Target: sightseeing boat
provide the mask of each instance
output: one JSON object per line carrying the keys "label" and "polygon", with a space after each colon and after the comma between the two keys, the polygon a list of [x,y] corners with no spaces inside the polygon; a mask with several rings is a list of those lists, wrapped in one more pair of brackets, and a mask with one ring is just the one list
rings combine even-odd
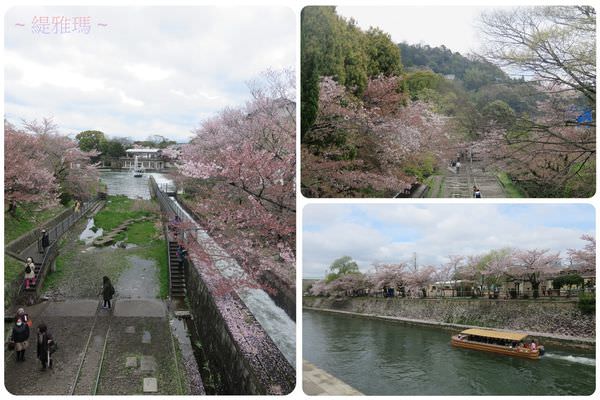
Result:
{"label": "sightseeing boat", "polygon": [[532,359],[539,359],[544,352],[543,346],[538,346],[534,340],[529,340],[527,334],[519,333],[498,331],[485,329],[478,329],[472,328],[467,329],[456,335],[452,336],[451,342],[453,346],[458,347],[483,351]]}
{"label": "sightseeing boat", "polygon": [[144,170],[140,168],[138,168],[133,170],[133,176],[136,177],[142,177],[144,173]]}

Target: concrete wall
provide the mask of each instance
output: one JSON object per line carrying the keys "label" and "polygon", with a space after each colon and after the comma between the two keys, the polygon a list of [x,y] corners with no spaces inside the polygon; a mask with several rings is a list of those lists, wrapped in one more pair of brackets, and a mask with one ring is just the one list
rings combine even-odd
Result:
{"label": "concrete wall", "polygon": [[230,287],[230,283],[222,278],[216,269],[206,260],[195,258],[186,264],[186,276],[187,296],[192,313],[205,354],[211,362],[209,367],[213,375],[217,375],[216,380],[221,394],[288,394],[295,388],[295,371],[241,300]]}
{"label": "concrete wall", "polygon": [[371,298],[363,297],[345,298],[305,297],[303,302],[304,306],[360,313],[447,323],[518,330],[584,338],[595,338],[595,315],[584,315],[578,309],[575,302],[538,300],[436,299]]}

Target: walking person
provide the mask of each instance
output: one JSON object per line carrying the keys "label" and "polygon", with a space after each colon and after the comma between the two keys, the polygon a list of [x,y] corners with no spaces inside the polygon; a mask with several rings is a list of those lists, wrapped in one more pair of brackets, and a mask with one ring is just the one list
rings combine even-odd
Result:
{"label": "walking person", "polygon": [[16,353],[16,357],[17,362],[21,361],[25,361],[25,351],[28,347],[28,340],[30,335],[30,331],[29,327],[26,322],[19,318],[15,322],[10,338],[10,342],[14,343],[14,348]]}
{"label": "walking person", "polygon": [[28,257],[26,261],[24,273],[25,288],[29,290],[30,286],[35,284],[35,265],[31,257]]}
{"label": "walking person", "polygon": [[50,246],[50,241],[48,231],[47,233],[46,229],[42,229],[41,245],[42,249],[41,253],[45,253],[47,248]]}
{"label": "walking person", "polygon": [[19,308],[15,316],[15,323],[19,318],[23,322],[29,327],[33,326],[32,325],[32,322],[28,315],[23,308]]}
{"label": "walking person", "polygon": [[78,213],[80,210],[81,204],[82,203],[78,200],[75,201],[74,209],[74,213]]}
{"label": "walking person", "polygon": [[461,165],[460,161],[457,161],[455,165],[456,165],[456,173],[459,174],[460,167]]}
{"label": "walking person", "polygon": [[111,302],[110,302],[112,298],[115,293],[115,290],[110,280],[107,276],[103,276],[103,285],[101,293],[103,297],[103,303],[102,308],[109,309],[111,309]]}
{"label": "walking person", "polygon": [[37,356],[40,361],[42,365],[42,369],[44,370],[47,368],[52,368],[52,360],[51,356],[55,344],[54,339],[48,331],[47,327],[43,322],[38,326],[37,341]]}
{"label": "walking person", "polygon": [[474,194],[474,197],[477,198],[482,198],[482,197],[481,193],[479,189],[477,189]]}

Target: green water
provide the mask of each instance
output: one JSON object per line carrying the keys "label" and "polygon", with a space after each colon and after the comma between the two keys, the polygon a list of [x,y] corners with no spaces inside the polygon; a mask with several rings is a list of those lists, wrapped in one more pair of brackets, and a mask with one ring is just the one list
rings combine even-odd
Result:
{"label": "green water", "polygon": [[546,346],[547,354],[539,360],[530,360],[471,350],[454,348],[450,344],[450,332],[442,329],[409,325],[308,310],[303,310],[303,358],[330,373],[365,394],[373,395],[591,395],[595,389],[595,352],[561,347]]}

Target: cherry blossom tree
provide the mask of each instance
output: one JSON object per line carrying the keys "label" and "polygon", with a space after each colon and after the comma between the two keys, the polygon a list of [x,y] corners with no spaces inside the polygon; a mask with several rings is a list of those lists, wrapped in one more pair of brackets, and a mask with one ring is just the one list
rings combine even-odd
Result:
{"label": "cherry blossom tree", "polygon": [[173,161],[178,159],[181,155],[181,151],[173,146],[170,146],[162,150],[162,156],[168,159]]}
{"label": "cherry blossom tree", "polygon": [[374,271],[367,276],[374,290],[382,290],[385,288],[392,288],[402,294],[404,293],[405,281],[407,266],[405,263],[396,263],[392,264],[374,264]]}
{"label": "cherry blossom tree", "polygon": [[514,264],[509,270],[507,274],[521,279],[526,282],[530,282],[532,286],[534,299],[539,297],[539,288],[540,284],[545,277],[550,276],[556,273],[560,264],[560,253],[552,253],[547,249],[542,250],[536,249],[531,250],[519,250],[514,253]]}
{"label": "cherry blossom tree", "polygon": [[474,143],[474,150],[478,157],[485,159],[486,164],[492,164],[505,171],[531,190],[533,194],[539,197],[584,197],[593,195],[595,191],[595,152],[596,136],[595,123],[578,123],[577,119],[581,112],[575,105],[578,100],[571,95],[555,90],[545,92],[547,98],[537,104],[537,114],[533,117],[519,117],[515,128],[508,130],[495,125],[483,130],[479,141]]}
{"label": "cherry blossom tree", "polygon": [[391,196],[417,182],[419,178],[414,172],[429,164],[432,169],[447,150],[450,137],[447,131],[448,118],[435,113],[427,103],[409,101],[401,90],[401,77],[380,77],[370,79],[361,99],[329,77],[321,78],[319,95],[319,108],[316,121],[303,137],[302,158],[302,190],[305,195],[313,197],[347,197],[376,195]]}
{"label": "cherry blossom tree", "polygon": [[183,148],[180,155],[179,172],[186,180],[186,189],[195,196],[187,204],[200,219],[207,231],[252,275],[257,275],[270,268],[292,284],[295,274],[295,109],[292,71],[267,71],[260,80],[250,83],[252,97],[244,107],[225,109],[215,116],[202,122],[190,144]]}
{"label": "cherry blossom tree", "polygon": [[323,296],[327,295],[327,283],[323,280],[319,280],[313,284],[309,290],[310,294],[314,295],[315,296]]}
{"label": "cherry blossom tree", "polygon": [[582,271],[595,271],[596,267],[596,241],[594,237],[590,235],[582,235],[581,239],[587,242],[583,248],[578,250],[574,249],[568,249],[567,252],[570,258],[571,265],[576,269]]}
{"label": "cherry blossom tree", "polygon": [[35,136],[42,153],[42,159],[46,169],[51,171],[60,186],[60,192],[61,200],[66,201],[73,197],[84,199],[88,199],[95,190],[99,174],[95,166],[91,163],[91,159],[98,155],[97,151],[85,152],[79,149],[77,142],[57,132],[59,127],[50,119],[45,118],[40,124],[35,120],[22,122],[26,132]]}
{"label": "cherry blossom tree", "polygon": [[337,296],[352,296],[356,294],[363,293],[371,286],[369,280],[361,273],[350,273],[341,276],[327,284],[327,292],[332,295]]}
{"label": "cherry blossom tree", "polygon": [[408,290],[408,292],[419,297],[426,297],[427,290],[427,286],[433,281],[434,272],[435,268],[432,266],[425,266],[420,268],[412,268],[407,271],[406,276],[406,287]]}
{"label": "cherry blossom tree", "polygon": [[85,199],[95,192],[98,174],[97,169],[90,163],[90,159],[95,156],[96,152],[82,152],[74,141],[58,133],[58,128],[51,119],[45,118],[40,123],[36,120],[30,121],[23,121],[23,129],[19,129],[5,120],[5,199],[9,204],[9,210],[13,213],[18,203],[35,203],[42,207],[46,207],[55,204],[58,198],[67,201],[73,196],[81,199]]}
{"label": "cherry blossom tree", "polygon": [[481,278],[482,285],[481,290],[483,293],[483,284],[487,285],[488,295],[490,297],[490,289],[501,284],[505,279],[507,273],[514,263],[514,254],[513,249],[505,248],[506,249],[493,250],[486,254],[472,257],[469,257],[477,269]]}
{"label": "cherry blossom tree", "polygon": [[[448,263],[442,265],[437,268],[435,268],[432,274],[432,282],[436,284],[437,290],[444,298],[445,296],[445,292],[443,289],[446,283],[450,283],[454,276],[453,266]],[[440,291],[439,286],[441,286],[441,293]]]}
{"label": "cherry blossom tree", "polygon": [[446,268],[449,272],[450,281],[452,289],[452,297],[455,296],[457,281],[461,272],[465,273],[464,272],[465,264],[465,257],[461,255],[450,255],[446,257],[450,260],[441,267]]}
{"label": "cherry blossom tree", "polygon": [[56,204],[59,190],[58,183],[52,172],[46,168],[44,153],[36,136],[27,133],[16,128],[5,119],[4,126],[4,197],[9,206],[8,210],[14,215],[18,205],[25,203],[35,203],[45,206]]}

